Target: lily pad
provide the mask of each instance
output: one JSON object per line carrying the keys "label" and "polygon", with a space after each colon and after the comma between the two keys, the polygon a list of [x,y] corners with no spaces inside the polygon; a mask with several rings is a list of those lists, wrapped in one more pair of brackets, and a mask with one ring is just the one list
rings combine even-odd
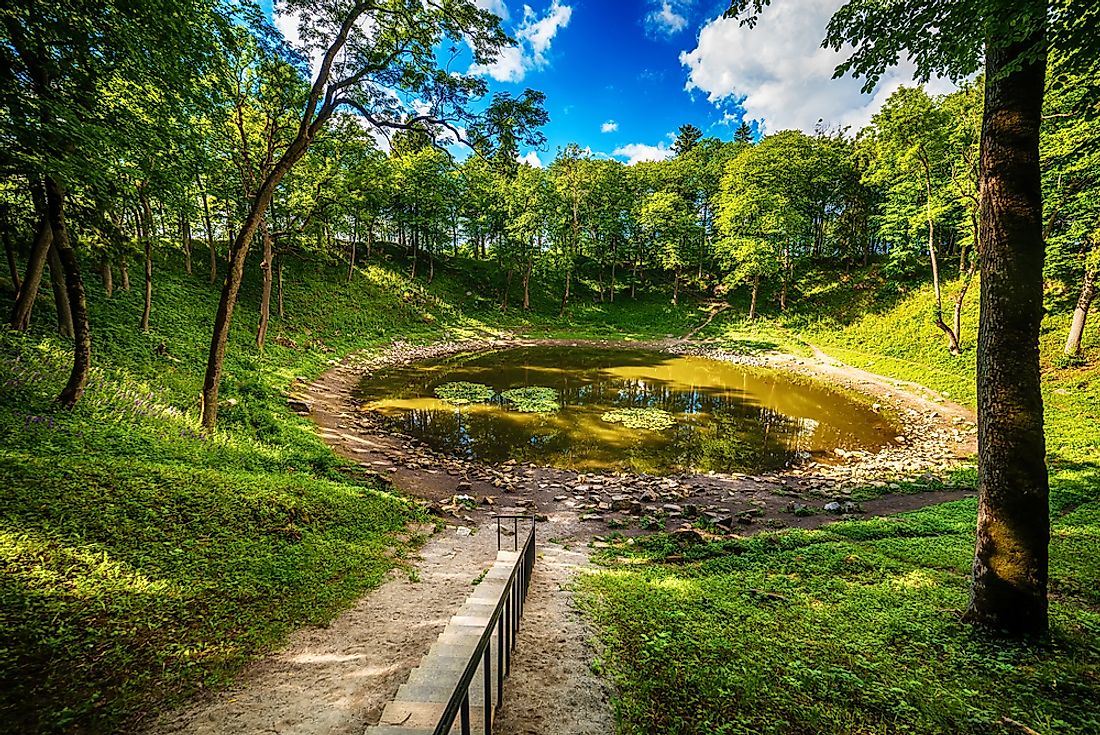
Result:
{"label": "lily pad", "polygon": [[488,385],[464,381],[441,383],[434,390],[436,396],[446,402],[455,405],[464,405],[474,403],[484,403],[490,401],[495,394],[494,389]]}
{"label": "lily pad", "polygon": [[601,417],[603,421],[614,423],[621,423],[626,427],[632,429],[645,429],[655,431],[662,431],[671,427],[675,424],[675,420],[671,414],[665,410],[654,408],[618,408],[604,413]]}
{"label": "lily pad", "polygon": [[517,411],[529,413],[548,413],[557,411],[561,408],[557,398],[557,392],[552,388],[540,386],[531,386],[506,390],[501,393],[502,397],[511,402]]}

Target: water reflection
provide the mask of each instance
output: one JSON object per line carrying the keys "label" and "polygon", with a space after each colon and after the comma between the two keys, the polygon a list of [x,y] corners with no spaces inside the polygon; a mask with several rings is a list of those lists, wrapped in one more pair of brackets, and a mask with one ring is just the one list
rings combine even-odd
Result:
{"label": "water reflection", "polygon": [[[780,374],[706,359],[648,351],[557,347],[532,347],[456,357],[393,370],[361,384],[358,396],[370,410],[379,412],[395,430],[416,437],[445,453],[491,462],[512,459],[566,467],[664,472],[681,470],[756,471],[785,467],[809,456],[833,458],[835,448],[877,450],[895,433],[877,414],[825,388],[789,380]],[[515,412],[499,395],[500,391],[523,386],[549,386],[556,391],[561,410],[550,415]],[[667,410],[676,420],[676,426],[661,432],[634,430],[600,419],[611,408],[648,408]],[[490,384],[498,393],[490,403],[456,407],[434,398],[434,387],[450,380]]]}

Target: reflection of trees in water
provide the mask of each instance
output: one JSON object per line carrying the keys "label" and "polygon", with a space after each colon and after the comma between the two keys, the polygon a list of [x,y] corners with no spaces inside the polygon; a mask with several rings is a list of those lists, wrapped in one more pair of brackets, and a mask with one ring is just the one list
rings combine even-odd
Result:
{"label": "reflection of trees in water", "polygon": [[[676,390],[637,379],[571,385],[558,392],[564,411],[550,416],[518,415],[499,405],[490,410],[447,409],[443,410],[416,409],[404,411],[387,419],[396,430],[423,440],[436,449],[449,454],[493,462],[509,459],[574,465],[629,466],[636,470],[652,472],[671,467],[721,471],[743,471],[776,468],[792,463],[809,446],[816,421],[794,419],[759,404],[740,393],[697,390]],[[601,424],[601,437],[586,429],[584,423],[608,407],[649,407],[665,409],[677,417],[677,425],[667,432],[633,431],[617,425]]]}
{"label": "reflection of trees in water", "polygon": [[[682,374],[675,383],[652,377],[629,378],[614,370],[627,365],[652,366],[653,355],[617,355],[615,360],[593,357],[580,359],[532,352],[528,355],[513,354],[514,361],[500,363],[500,353],[417,373],[414,369],[397,370],[385,380],[394,391],[387,395],[403,398],[430,397],[439,381],[466,380],[492,385],[496,390],[535,385],[555,388],[562,411],[552,414],[518,414],[498,397],[489,405],[462,408],[406,410],[386,418],[395,429],[422,440],[441,452],[494,462],[510,459],[573,466],[629,467],[650,472],[679,467],[721,471],[746,471],[777,468],[793,463],[815,449],[842,442],[837,428],[829,424],[819,427],[816,420],[793,418],[765,405],[744,390],[735,387],[685,386]],[[614,408],[659,408],[676,417],[677,425],[666,432],[637,431],[598,420],[604,411]],[[381,397],[377,386],[370,392]]]}

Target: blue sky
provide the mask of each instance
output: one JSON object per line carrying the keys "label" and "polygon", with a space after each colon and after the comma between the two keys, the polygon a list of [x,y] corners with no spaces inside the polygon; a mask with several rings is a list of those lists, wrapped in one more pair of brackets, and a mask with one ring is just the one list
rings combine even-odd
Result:
{"label": "blue sky", "polygon": [[[872,95],[861,94],[859,79],[831,79],[833,69],[843,57],[819,47],[826,24],[843,0],[786,0],[766,9],[755,29],[744,28],[735,20],[720,17],[728,2],[714,0],[474,0],[502,17],[505,30],[519,42],[487,68],[470,67],[469,60],[455,62],[487,80],[491,90],[518,93],[529,87],[545,92],[550,121],[545,129],[548,145],[541,151],[523,151],[530,161],[548,165],[558,149],[573,141],[597,154],[613,156],[628,162],[666,157],[678,126],[691,122],[708,135],[728,139],[743,118],[765,133],[793,128],[812,131],[819,120],[827,125],[859,129],[901,83],[911,83],[912,65],[906,63],[887,73]],[[294,20],[276,16],[276,23],[292,41],[296,35]],[[934,81],[929,90],[942,93],[952,88],[945,81]],[[271,0],[260,0],[268,11]]]}

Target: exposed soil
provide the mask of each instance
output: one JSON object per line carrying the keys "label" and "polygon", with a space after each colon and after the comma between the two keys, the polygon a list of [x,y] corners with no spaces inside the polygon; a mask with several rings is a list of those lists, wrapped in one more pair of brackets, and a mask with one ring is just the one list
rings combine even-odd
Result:
{"label": "exposed soil", "polygon": [[233,687],[161,718],[148,732],[152,735],[250,735],[258,733],[362,734],[368,725],[377,722],[383,710],[471,591],[471,582],[496,559],[496,535],[487,532],[471,533],[469,528],[449,526],[432,537],[414,557],[416,582],[408,570],[394,570],[389,579],[325,627],[308,628],[293,634],[285,648],[247,667]]}
{"label": "exposed soil", "polygon": [[[327,627],[298,631],[283,650],[249,667],[234,687],[160,719],[150,733],[206,735],[217,733],[361,733],[374,722],[470,591],[470,582],[493,561],[497,530],[489,517],[496,511],[527,511],[538,516],[539,555],[496,732],[506,735],[601,735],[614,731],[607,685],[591,672],[593,635],[572,603],[570,587],[577,570],[588,562],[588,542],[612,530],[631,535],[673,529],[706,517],[717,531],[742,535],[771,528],[819,526],[849,514],[890,514],[972,495],[965,489],[886,495],[856,504],[848,501],[853,488],[870,481],[888,491],[890,478],[933,480],[975,449],[971,413],[918,386],[905,385],[831,361],[823,353],[814,358],[729,355],[678,340],[630,345],[673,351],[699,351],[717,358],[783,368],[851,387],[888,406],[903,422],[907,443],[885,457],[850,456],[835,464],[819,464],[758,476],[708,474],[653,477],[585,473],[511,464],[490,468],[437,454],[413,440],[385,433],[357,404],[351,393],[366,371],[469,350],[548,344],[614,344],[553,340],[497,340],[413,347],[399,343],[382,355],[350,357],[312,383],[296,385],[291,407],[311,415],[324,439],[339,453],[407,493],[428,501],[451,524],[425,544],[414,562],[419,581],[400,570]],[[826,512],[826,500],[843,506]]]}

